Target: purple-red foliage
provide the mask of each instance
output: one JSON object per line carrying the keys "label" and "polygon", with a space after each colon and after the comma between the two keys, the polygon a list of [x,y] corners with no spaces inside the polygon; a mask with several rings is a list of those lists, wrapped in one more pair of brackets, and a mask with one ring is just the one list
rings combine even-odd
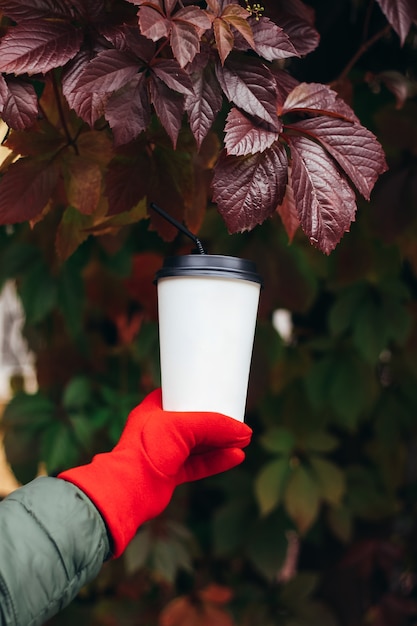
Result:
{"label": "purple-red foliage", "polygon": [[[0,183],[0,224],[39,220],[47,207],[64,198],[60,178],[64,178],[68,207],[72,172],[82,170],[65,156],[69,149],[80,157],[79,138],[98,131],[109,133],[113,146],[109,159],[100,159],[99,150],[94,150],[94,167],[86,168],[90,188],[103,189],[108,215],[130,211],[145,197],[154,201],[156,193],[167,208],[184,219],[199,195],[197,213],[211,200],[215,201],[230,233],[250,230],[278,212],[291,239],[299,224],[312,243],[328,255],[355,219],[356,191],[368,199],[378,176],[387,169],[384,154],[375,136],[361,124],[349,106],[328,85],[299,83],[281,67],[285,59],[309,54],[320,43],[311,10],[299,0],[279,1],[265,17],[234,0],[180,3],[176,0],[72,0],[0,0],[3,26],[0,50],[0,115],[12,131],[8,145],[14,148],[13,133],[24,132],[36,145],[36,137],[48,134],[56,150],[45,151],[41,140],[38,154],[31,154],[22,137],[17,142],[24,158],[4,170]],[[402,42],[412,24],[411,0],[377,1]],[[223,110],[226,120],[218,146],[201,161],[198,156]],[[59,120],[54,122],[49,101],[38,97],[39,84],[50,85],[58,104]],[[215,170],[206,194],[197,191],[198,170]],[[184,152],[190,155],[194,170],[184,173]],[[194,142],[180,139],[186,122]],[[94,206],[103,218],[103,203],[95,202]]]}

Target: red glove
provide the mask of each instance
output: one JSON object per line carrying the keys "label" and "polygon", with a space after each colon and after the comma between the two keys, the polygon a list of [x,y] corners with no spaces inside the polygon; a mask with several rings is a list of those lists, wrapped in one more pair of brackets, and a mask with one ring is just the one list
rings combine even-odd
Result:
{"label": "red glove", "polygon": [[89,464],[62,472],[58,477],[73,483],[89,497],[103,516],[113,540],[113,553],[115,557],[120,556],[135,534],[140,525],[156,516],[166,508],[177,485],[223,472],[241,463],[245,456],[242,448],[249,444],[252,431],[248,426],[232,418],[217,413],[203,412],[164,412],[161,407],[161,389],[151,392],[130,414],[118,444],[111,452],[96,455]]}

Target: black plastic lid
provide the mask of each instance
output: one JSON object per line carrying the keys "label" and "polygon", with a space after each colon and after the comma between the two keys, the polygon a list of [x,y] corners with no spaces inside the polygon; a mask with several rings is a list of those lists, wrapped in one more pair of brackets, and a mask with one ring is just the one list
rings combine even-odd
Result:
{"label": "black plastic lid", "polygon": [[194,254],[166,258],[161,269],[157,271],[155,278],[155,282],[162,278],[181,276],[216,276],[226,278],[235,278],[254,282],[262,285],[262,280],[256,269],[256,265],[252,261],[231,256],[200,254]]}

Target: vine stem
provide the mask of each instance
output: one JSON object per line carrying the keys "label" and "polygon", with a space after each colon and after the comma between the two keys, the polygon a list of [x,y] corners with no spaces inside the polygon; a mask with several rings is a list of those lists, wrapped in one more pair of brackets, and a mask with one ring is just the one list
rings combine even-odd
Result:
{"label": "vine stem", "polygon": [[57,105],[58,112],[61,123],[66,137],[69,145],[73,147],[76,154],[78,154],[78,149],[76,144],[70,133],[65,117],[64,112],[62,107],[62,103],[57,83],[55,73],[52,73],[52,81],[54,93]]}
{"label": "vine stem", "polygon": [[379,40],[389,33],[391,30],[390,24],[387,24],[384,28],[380,30],[376,33],[373,36],[363,43],[347,64],[336,80],[335,82],[339,82],[346,78],[349,73],[358,61],[367,51],[371,47]]}

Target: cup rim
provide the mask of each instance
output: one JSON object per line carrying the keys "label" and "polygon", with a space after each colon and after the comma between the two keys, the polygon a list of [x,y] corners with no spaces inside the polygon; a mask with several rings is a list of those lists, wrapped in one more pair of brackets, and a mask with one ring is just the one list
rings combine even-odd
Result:
{"label": "cup rim", "polygon": [[162,266],[156,273],[154,283],[157,284],[158,280],[170,277],[185,277],[193,276],[233,278],[257,283],[262,286],[262,277],[257,273],[256,265],[253,261],[234,256],[201,254],[192,254],[188,255],[183,255],[166,257]]}

